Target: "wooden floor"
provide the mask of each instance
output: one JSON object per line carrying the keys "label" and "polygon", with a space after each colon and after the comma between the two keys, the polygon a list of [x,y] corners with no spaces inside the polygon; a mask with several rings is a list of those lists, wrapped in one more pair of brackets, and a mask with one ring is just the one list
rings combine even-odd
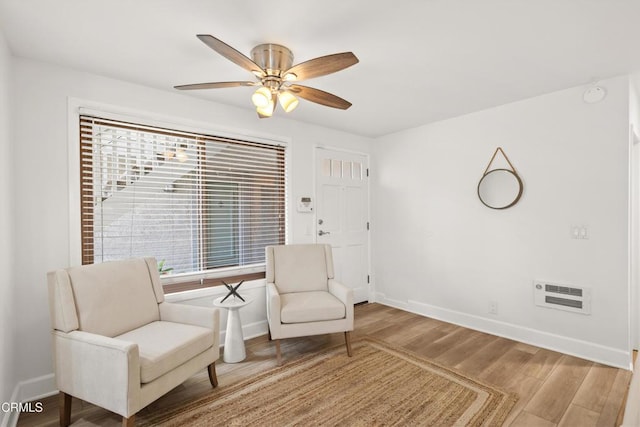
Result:
{"label": "wooden floor", "polygon": [[[466,374],[518,394],[519,401],[507,420],[506,425],[517,426],[574,426],[578,427],[619,425],[622,410],[631,375],[629,371],[622,370],[510,340],[486,334],[377,304],[356,305],[354,338],[370,336],[413,351]],[[216,363],[220,388],[275,366],[275,345],[264,336],[247,341],[247,359],[242,363],[226,364],[220,360]],[[209,392],[211,388],[205,368],[200,373],[141,411],[150,411],[166,405],[189,400]],[[72,407],[72,421],[74,426],[120,426],[120,417],[105,410],[74,399]],[[284,363],[301,355],[343,342],[343,333],[333,335],[283,340],[282,347]],[[39,414],[22,414],[18,426],[56,426],[58,422],[57,396],[42,400],[45,410]]]}

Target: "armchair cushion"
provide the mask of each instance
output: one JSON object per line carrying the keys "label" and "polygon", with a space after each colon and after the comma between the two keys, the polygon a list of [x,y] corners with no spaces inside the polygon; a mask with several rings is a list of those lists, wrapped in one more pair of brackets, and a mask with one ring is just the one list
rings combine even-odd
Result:
{"label": "armchair cushion", "polygon": [[141,383],[148,383],[177,367],[214,345],[214,335],[211,329],[191,325],[160,321],[156,321],[116,337],[119,340],[132,342],[137,344],[139,349]]}
{"label": "armchair cushion", "polygon": [[308,244],[310,245],[286,245],[270,247],[266,250],[274,250],[274,256],[269,258],[273,261],[273,270],[274,280],[267,280],[276,284],[280,293],[298,292],[305,291],[327,291],[328,269],[324,245]]}
{"label": "armchair cushion", "polygon": [[75,307],[71,308],[77,313],[79,330],[109,337],[114,337],[159,319],[158,302],[153,288],[148,266],[144,260],[134,260],[130,260],[82,266],[67,269],[74,300],[64,300],[64,304],[68,305],[75,301]]}
{"label": "armchair cushion", "polygon": [[281,304],[281,312],[280,314],[282,323],[302,323],[343,319],[346,315],[346,309],[344,304],[338,299],[326,291],[313,291],[309,292],[300,292],[280,294]]}

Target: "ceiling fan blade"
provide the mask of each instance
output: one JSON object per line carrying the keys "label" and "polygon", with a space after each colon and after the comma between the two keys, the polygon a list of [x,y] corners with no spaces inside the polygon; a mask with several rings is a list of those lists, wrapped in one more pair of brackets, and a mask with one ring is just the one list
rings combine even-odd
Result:
{"label": "ceiling fan blade", "polygon": [[312,102],[331,107],[345,110],[351,107],[351,103],[335,95],[318,89],[300,85],[291,85],[286,89],[298,96]]}
{"label": "ceiling fan blade", "polygon": [[349,67],[359,62],[358,58],[351,52],[344,52],[320,57],[303,62],[294,66],[285,72],[283,76],[290,74],[294,74],[296,77],[292,79],[298,81],[305,80],[333,73]]}
{"label": "ceiling fan blade", "polygon": [[214,82],[206,83],[190,84],[174,86],[175,89],[184,90],[209,89],[224,88],[246,86],[253,86],[258,84],[257,82],[243,81],[235,81],[231,82]]}
{"label": "ceiling fan blade", "polygon": [[256,63],[246,56],[220,40],[210,35],[202,34],[196,36],[208,46],[215,51],[226,58],[245,69],[259,76],[264,76],[264,72]]}

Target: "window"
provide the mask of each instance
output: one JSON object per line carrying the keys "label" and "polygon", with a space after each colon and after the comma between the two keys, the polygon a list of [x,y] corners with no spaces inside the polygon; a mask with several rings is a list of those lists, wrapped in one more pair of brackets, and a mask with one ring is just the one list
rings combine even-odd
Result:
{"label": "window", "polygon": [[162,273],[181,274],[200,273],[223,268],[232,276],[241,274],[244,267],[264,264],[264,246],[285,243],[285,147],[177,131],[86,116],[80,116],[81,154],[81,196],[82,256],[83,265],[133,257],[154,256],[161,263]]}

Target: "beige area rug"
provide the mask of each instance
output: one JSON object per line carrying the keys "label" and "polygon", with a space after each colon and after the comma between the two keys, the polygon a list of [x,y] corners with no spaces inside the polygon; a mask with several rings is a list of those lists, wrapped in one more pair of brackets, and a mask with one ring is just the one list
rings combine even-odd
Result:
{"label": "beige area rug", "polygon": [[443,367],[413,353],[392,347],[378,341],[363,339],[353,343],[353,358],[347,357],[344,345],[307,356],[235,384],[217,389],[209,395],[177,408],[169,408],[148,418],[138,420],[138,425],[182,426],[189,425],[218,426],[373,426],[377,425],[428,426],[501,426],[516,402],[517,397]]}

